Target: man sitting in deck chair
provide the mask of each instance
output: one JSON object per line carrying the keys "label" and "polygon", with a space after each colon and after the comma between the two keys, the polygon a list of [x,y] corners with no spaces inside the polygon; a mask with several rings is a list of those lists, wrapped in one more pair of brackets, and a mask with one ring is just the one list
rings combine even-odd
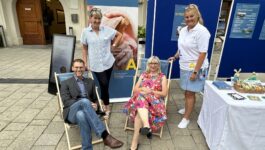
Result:
{"label": "man sitting in deck chair", "polygon": [[85,70],[84,61],[81,59],[75,59],[73,62],[72,69],[74,72],[74,77],[68,79],[62,82],[61,87],[61,97],[64,105],[63,112],[64,121],[69,123],[76,124],[80,127],[80,131],[82,139],[82,149],[85,150],[92,149],[91,129],[93,129],[98,137],[102,137],[104,144],[112,148],[119,148],[124,144],[110,135],[107,131],[104,125],[97,115],[95,111],[97,107],[96,100],[97,102],[97,97],[95,89],[95,84],[92,79],[84,78],[83,74]]}

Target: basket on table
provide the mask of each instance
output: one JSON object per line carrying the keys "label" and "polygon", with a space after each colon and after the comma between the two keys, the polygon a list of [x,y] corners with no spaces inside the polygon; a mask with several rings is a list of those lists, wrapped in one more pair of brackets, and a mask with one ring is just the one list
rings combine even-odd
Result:
{"label": "basket on table", "polygon": [[236,83],[235,83],[233,87],[234,87],[235,90],[241,93],[247,93],[260,94],[264,94],[265,92],[265,86],[264,86],[260,84],[250,84],[242,82],[238,82]]}

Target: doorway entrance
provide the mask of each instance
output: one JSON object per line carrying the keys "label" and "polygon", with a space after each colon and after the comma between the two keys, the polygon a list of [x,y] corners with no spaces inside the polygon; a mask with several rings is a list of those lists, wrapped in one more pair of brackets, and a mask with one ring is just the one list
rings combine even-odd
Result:
{"label": "doorway entrance", "polygon": [[48,44],[52,43],[52,35],[56,33],[59,34],[66,34],[65,19],[64,10],[59,0],[17,0],[16,9],[17,7],[17,13],[19,24],[21,35],[23,39],[23,44],[30,45],[41,45]]}
{"label": "doorway entrance", "polygon": [[65,17],[63,6],[61,4],[59,0],[41,0],[42,9],[43,15],[44,29],[45,33],[46,41],[48,44],[52,42],[52,38],[53,34],[66,34]]}

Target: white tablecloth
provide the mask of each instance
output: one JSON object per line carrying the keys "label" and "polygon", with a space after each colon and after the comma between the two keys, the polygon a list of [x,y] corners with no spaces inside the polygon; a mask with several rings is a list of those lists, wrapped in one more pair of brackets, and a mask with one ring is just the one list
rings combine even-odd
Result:
{"label": "white tablecloth", "polygon": [[[265,100],[263,99],[260,101],[253,101],[248,99],[244,100],[235,100],[230,97],[227,93],[233,93],[237,91],[231,90],[220,90],[215,87],[212,83],[212,81],[206,81],[203,102],[200,114],[199,113],[198,123],[206,139],[207,144],[211,150],[265,150]],[[260,97],[265,95],[259,94],[251,94]],[[240,94],[245,97],[250,94]]]}

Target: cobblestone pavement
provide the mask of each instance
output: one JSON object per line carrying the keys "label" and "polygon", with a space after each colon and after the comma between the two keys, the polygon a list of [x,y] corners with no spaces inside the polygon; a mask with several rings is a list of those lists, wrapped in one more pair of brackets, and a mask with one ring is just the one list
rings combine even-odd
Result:
{"label": "cobblestone pavement", "polygon": [[[51,150],[55,149],[62,150],[67,150],[67,145],[63,123],[59,113],[58,106],[57,97],[48,93],[47,92],[51,52],[51,46],[19,46],[19,47],[0,48],[0,150],[13,150],[11,149],[26,150]],[[140,137],[140,150],[207,150],[208,148],[203,135],[196,122],[198,117],[202,101],[202,97],[197,94],[197,100],[195,110],[192,114],[191,123],[187,129],[179,129],[177,125],[181,119],[181,115],[177,114],[177,110],[184,106],[184,98],[183,93],[178,86],[177,81],[172,81],[170,91],[170,100],[168,104],[168,119],[164,127],[163,136],[161,139],[155,136],[151,141],[144,137]],[[120,150],[124,150],[129,148],[132,137],[132,132],[123,130],[125,119],[125,115],[120,111],[122,107],[123,103],[111,104],[112,112],[109,122],[110,132],[116,137],[122,140],[125,144]],[[71,129],[73,143],[80,143],[80,138],[78,129]],[[95,150],[103,150],[110,149],[101,143],[94,146]],[[81,56],[80,46],[78,46],[74,57],[76,58]]]}

